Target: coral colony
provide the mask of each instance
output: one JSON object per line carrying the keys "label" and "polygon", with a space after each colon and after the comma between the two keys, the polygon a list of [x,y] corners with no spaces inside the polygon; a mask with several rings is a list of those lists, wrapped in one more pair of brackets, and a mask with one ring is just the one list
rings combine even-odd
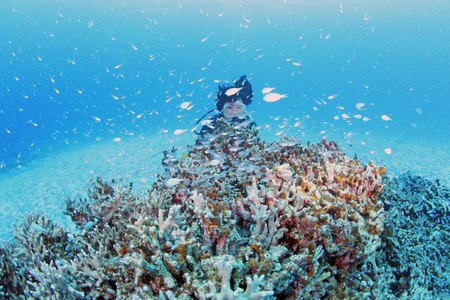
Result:
{"label": "coral colony", "polygon": [[[164,153],[163,163],[165,170],[145,196],[133,196],[132,185],[124,186],[121,181],[109,185],[98,178],[87,199],[68,200],[66,212],[80,229],[72,233],[44,216],[31,215],[16,229],[14,241],[0,249],[0,294],[1,298],[76,299],[351,299],[407,297],[420,283],[410,279],[414,269],[402,269],[401,263],[412,265],[421,262],[418,250],[411,251],[408,257],[400,257],[402,249],[394,248],[406,244],[394,234],[400,220],[389,221],[390,236],[383,236],[385,219],[389,214],[379,196],[383,187],[382,180],[385,169],[370,163],[365,165],[341,152],[335,143],[327,141],[304,145],[285,139],[269,144],[262,141],[245,127],[231,127],[219,121],[214,132],[192,146],[187,154],[181,155],[174,149]],[[440,254],[447,265],[432,269],[436,283],[419,291],[424,296],[439,296],[439,289],[448,289],[449,278],[444,276],[448,263],[448,254]],[[440,215],[440,225],[447,235],[436,237],[448,241],[448,203],[446,212],[439,212],[439,204],[433,204],[432,196],[428,201],[433,208],[433,213]],[[418,276],[425,279],[429,274],[424,269]],[[391,211],[396,212],[394,201],[390,202]],[[430,245],[427,250],[430,255],[434,252]],[[390,253],[383,252],[384,244]]]}

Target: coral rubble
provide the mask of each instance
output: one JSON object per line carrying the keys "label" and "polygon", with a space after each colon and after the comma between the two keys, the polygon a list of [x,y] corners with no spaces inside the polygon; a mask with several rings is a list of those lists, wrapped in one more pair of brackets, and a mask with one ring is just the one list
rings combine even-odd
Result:
{"label": "coral rubble", "polygon": [[131,185],[125,187],[121,181],[109,185],[98,178],[87,199],[67,200],[67,212],[79,228],[79,232],[69,232],[43,216],[32,215],[16,230],[15,241],[1,250],[1,270],[0,293],[1,297],[92,299],[153,299],[302,299],[367,298],[373,296],[378,286],[373,266],[380,246],[385,217],[383,204],[379,198],[384,168],[350,159],[332,141],[303,145],[291,140],[283,139],[276,143],[266,144],[244,127],[231,128],[218,122],[214,132],[192,146],[185,156],[173,149],[164,153],[163,163],[165,170],[145,195],[135,196]]}

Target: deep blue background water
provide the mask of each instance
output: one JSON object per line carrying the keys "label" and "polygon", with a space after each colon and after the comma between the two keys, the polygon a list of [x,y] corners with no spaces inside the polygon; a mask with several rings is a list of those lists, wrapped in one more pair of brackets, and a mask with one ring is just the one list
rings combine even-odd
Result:
{"label": "deep blue background water", "polygon": [[[0,6],[0,164],[2,171],[24,165],[30,159],[80,145],[156,132],[169,138],[175,128],[191,129],[196,119],[213,107],[218,79],[222,84],[247,74],[254,88],[254,103],[249,107],[257,123],[273,136],[278,132],[308,138],[327,136],[336,140],[365,135],[396,135],[406,139],[446,140],[450,129],[449,115],[450,31],[450,1],[346,1],[246,1],[229,3],[225,1],[45,1],[1,1]],[[264,103],[260,90],[265,87],[277,87],[276,91],[289,96],[275,103]],[[182,110],[178,105],[187,100],[196,106],[191,110]],[[358,113],[371,119],[366,122],[351,116]],[[354,106],[358,103],[365,103],[365,110],[360,111]],[[379,117],[385,113],[393,121],[384,121]],[[352,117],[343,121],[342,113]]]}

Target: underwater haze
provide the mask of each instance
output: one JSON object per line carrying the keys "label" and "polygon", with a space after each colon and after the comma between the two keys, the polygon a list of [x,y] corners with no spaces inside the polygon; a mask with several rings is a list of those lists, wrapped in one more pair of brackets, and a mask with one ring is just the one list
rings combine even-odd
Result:
{"label": "underwater haze", "polygon": [[[307,133],[314,137],[348,138],[353,145],[365,142],[363,153],[391,148],[394,157],[396,145],[371,143],[371,136],[395,136],[407,143],[412,140],[428,143],[448,141],[449,121],[449,24],[450,3],[446,1],[343,1],[334,1],[111,1],[1,1],[1,65],[0,113],[1,141],[0,162],[2,171],[23,167],[31,159],[52,154],[56,150],[65,150],[75,145],[86,145],[119,137],[168,131],[167,137],[177,128],[192,129],[195,119],[213,107],[217,84],[236,79],[242,74],[247,74],[254,87],[255,99],[251,109],[258,124],[274,133],[281,131],[296,136]],[[277,87],[276,91],[289,96],[276,103],[264,103],[260,92],[263,87]],[[190,111],[180,109],[180,103],[188,101],[194,105]],[[389,117],[388,122],[381,119],[382,114]]]}
{"label": "underwater haze", "polygon": [[[162,171],[163,151],[175,147],[184,151],[196,141],[197,121],[214,107],[219,85],[228,84],[245,74],[253,87],[254,101],[248,108],[263,140],[276,141],[282,138],[293,138],[301,143],[335,141],[345,155],[386,167],[388,176],[395,177],[405,173],[417,175],[432,182],[450,187],[450,0],[417,1],[278,0],[224,1],[126,1],[2,0],[0,7],[0,241],[10,241],[15,224],[22,222],[29,212],[43,213],[73,229],[73,222],[63,213],[67,198],[85,197],[87,189],[98,176],[106,181],[119,178],[133,183],[136,191],[144,193]],[[274,101],[264,101],[269,87],[282,96]]]}

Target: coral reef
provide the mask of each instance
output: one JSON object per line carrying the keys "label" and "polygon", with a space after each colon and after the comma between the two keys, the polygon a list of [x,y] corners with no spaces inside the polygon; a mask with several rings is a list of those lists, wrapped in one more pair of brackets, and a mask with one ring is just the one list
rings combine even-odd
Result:
{"label": "coral reef", "polygon": [[389,287],[396,299],[400,298],[407,299],[413,298],[420,299],[450,299],[450,254],[449,250],[450,240],[450,190],[446,187],[441,185],[438,181],[434,182],[407,173],[397,178],[384,178],[385,187],[380,199],[384,202],[387,213],[385,224],[385,230],[382,236],[382,246],[377,257],[379,265],[384,265],[385,282]]}
{"label": "coral reef", "polygon": [[70,299],[300,299],[371,298],[388,289],[380,279],[393,280],[389,274],[383,277],[380,249],[385,219],[383,203],[380,199],[384,169],[371,163],[365,165],[341,152],[334,142],[302,145],[294,140],[284,139],[267,145],[245,127],[230,127],[218,121],[215,131],[193,145],[184,156],[173,149],[164,153],[163,163],[165,170],[145,195],[135,196],[131,185],[124,186],[121,181],[108,184],[98,178],[86,199],[67,200],[67,212],[80,230],[72,233],[43,216],[31,215],[24,224],[18,226],[14,241],[1,250],[1,264],[0,297]]}

